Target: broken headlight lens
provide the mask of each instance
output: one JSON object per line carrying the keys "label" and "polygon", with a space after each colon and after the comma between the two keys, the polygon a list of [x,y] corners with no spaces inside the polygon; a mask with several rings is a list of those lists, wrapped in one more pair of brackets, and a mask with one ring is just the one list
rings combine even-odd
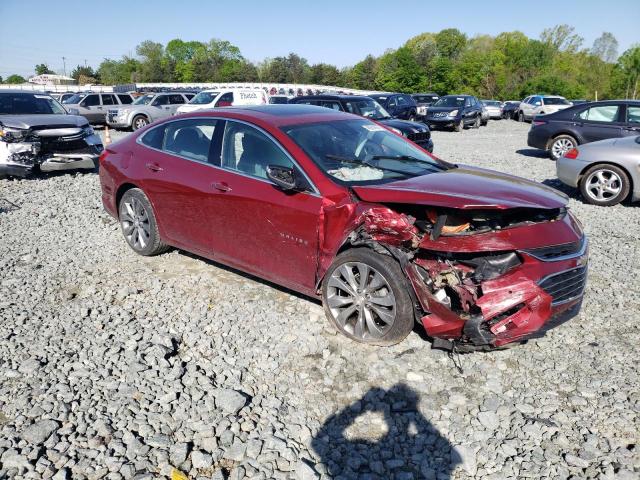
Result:
{"label": "broken headlight lens", "polygon": [[84,127],[82,131],[83,131],[84,136],[90,136],[94,134],[95,133],[92,127],[90,126],[86,126],[88,127]]}
{"label": "broken headlight lens", "polygon": [[26,130],[11,128],[0,125],[0,141],[9,142],[22,140],[27,134],[29,132]]}

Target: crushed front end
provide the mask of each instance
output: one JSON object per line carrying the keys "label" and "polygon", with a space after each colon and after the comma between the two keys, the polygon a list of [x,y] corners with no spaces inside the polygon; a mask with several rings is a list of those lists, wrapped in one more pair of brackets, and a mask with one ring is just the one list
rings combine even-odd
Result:
{"label": "crushed front end", "polygon": [[546,331],[575,316],[580,309],[587,276],[588,241],[575,217],[564,208],[551,209],[519,208],[500,210],[477,210],[435,209],[413,205],[397,206],[393,208],[373,208],[363,214],[362,227],[355,242],[372,244],[376,248],[382,247],[399,260],[414,294],[416,318],[434,341],[434,347],[461,351],[486,350],[544,335]]}
{"label": "crushed front end", "polygon": [[40,126],[28,128],[13,128],[0,124],[0,176],[9,176],[26,177],[39,170],[43,172],[76,169],[95,169],[98,163],[98,158],[103,149],[102,141],[89,125],[79,127],[75,126]]}

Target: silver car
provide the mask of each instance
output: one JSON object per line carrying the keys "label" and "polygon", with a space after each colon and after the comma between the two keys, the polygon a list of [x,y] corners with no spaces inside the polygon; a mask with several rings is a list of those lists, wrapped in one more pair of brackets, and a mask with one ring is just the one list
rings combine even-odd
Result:
{"label": "silver car", "polygon": [[482,100],[481,102],[488,113],[489,117],[492,119],[502,119],[502,102],[495,100]]}
{"label": "silver car", "polygon": [[171,116],[176,113],[177,108],[189,101],[196,94],[181,92],[164,92],[160,93],[149,93],[138,98],[130,105],[117,108],[115,107],[108,110],[107,115],[107,123],[110,127],[118,129],[126,129],[130,128],[136,130],[145,126],[157,120]]}
{"label": "silver car", "polygon": [[581,145],[569,151],[556,162],[557,175],[560,181],[569,186],[579,188],[585,201],[594,205],[609,206],[617,204],[629,197],[631,201],[640,201],[640,136],[614,138]]}
{"label": "silver car", "polygon": [[67,99],[62,102],[67,111],[71,114],[84,116],[91,124],[104,124],[106,120],[106,114],[108,109],[113,107],[132,103],[133,99],[129,93],[79,93]]}

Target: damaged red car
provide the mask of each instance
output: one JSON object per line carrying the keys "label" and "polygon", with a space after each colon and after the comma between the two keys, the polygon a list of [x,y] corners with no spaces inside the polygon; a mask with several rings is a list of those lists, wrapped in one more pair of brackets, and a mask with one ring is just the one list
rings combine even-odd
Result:
{"label": "damaged red car", "polygon": [[567,197],[553,189],[524,179],[484,169],[444,162],[379,124],[363,118],[318,107],[298,105],[275,105],[215,110],[174,117],[151,125],[108,147],[99,160],[103,205],[118,220],[129,247],[141,255],[157,255],[173,245],[305,294],[321,297],[327,317],[344,335],[366,344],[389,345],[403,340],[416,325],[423,327],[435,347],[464,351],[493,348],[539,336],[579,312],[587,276],[587,240],[577,219],[567,210]]}

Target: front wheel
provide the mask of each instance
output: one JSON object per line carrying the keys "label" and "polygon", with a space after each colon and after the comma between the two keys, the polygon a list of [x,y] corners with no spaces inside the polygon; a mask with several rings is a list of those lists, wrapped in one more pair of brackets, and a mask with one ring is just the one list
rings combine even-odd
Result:
{"label": "front wheel", "polygon": [[119,219],[123,235],[128,245],[137,253],[144,256],[152,256],[162,253],[168,249],[168,245],[164,244],[160,237],[157,224],[151,203],[143,191],[137,188],[133,188],[125,192],[119,204]]}
{"label": "front wheel", "polygon": [[479,129],[481,125],[481,117],[479,116],[477,116],[474,122],[473,126],[475,129]]}
{"label": "front wheel", "polygon": [[628,176],[625,171],[615,165],[605,164],[590,167],[581,178],[580,183],[580,190],[583,196],[588,203],[601,206],[610,206],[618,204],[628,196],[630,189],[630,182]]}
{"label": "front wheel", "polygon": [[525,121],[525,117],[523,113],[524,112],[519,112],[518,115],[518,120],[519,122],[523,122]]}
{"label": "front wheel", "polygon": [[148,119],[144,116],[142,115],[138,115],[133,118],[132,123],[132,127],[134,131],[144,127],[149,124],[149,123]]}
{"label": "front wheel", "polygon": [[464,128],[464,120],[462,119],[454,126],[454,130],[457,132],[462,132]]}
{"label": "front wheel", "polygon": [[379,254],[367,248],[358,248],[345,251],[337,256],[327,273],[323,282],[322,291],[323,306],[327,317],[341,333],[354,340],[362,343],[387,346],[401,342],[412,330],[414,323],[412,303],[407,287],[404,275],[398,263],[390,256]]}

